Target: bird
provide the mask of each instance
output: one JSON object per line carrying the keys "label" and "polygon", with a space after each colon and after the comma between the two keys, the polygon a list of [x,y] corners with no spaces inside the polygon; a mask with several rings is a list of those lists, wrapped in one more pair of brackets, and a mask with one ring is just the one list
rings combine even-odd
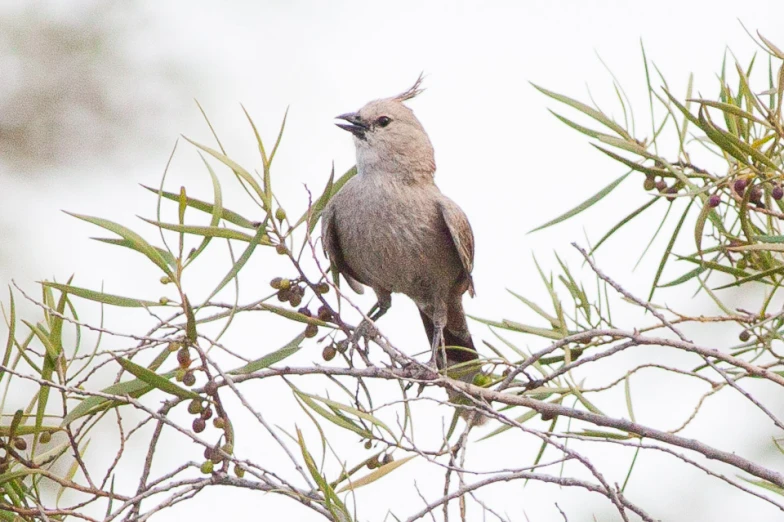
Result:
{"label": "bird", "polygon": [[474,262],[474,237],[468,218],[460,207],[440,191],[434,180],[436,169],[433,146],[426,131],[411,109],[403,103],[422,93],[421,74],[412,87],[397,96],[370,101],[357,111],[339,115],[337,126],[352,134],[355,147],[357,172],[329,201],[322,212],[322,242],[332,269],[337,271],[355,291],[361,293],[364,285],[375,291],[377,302],[366,315],[374,322],[389,311],[394,293],[403,294],[412,299],[418,308],[431,348],[431,357],[427,365],[434,369],[465,368],[454,373],[457,377],[469,383],[478,372],[478,355],[469,330],[462,302],[464,294],[475,295],[472,273]]}

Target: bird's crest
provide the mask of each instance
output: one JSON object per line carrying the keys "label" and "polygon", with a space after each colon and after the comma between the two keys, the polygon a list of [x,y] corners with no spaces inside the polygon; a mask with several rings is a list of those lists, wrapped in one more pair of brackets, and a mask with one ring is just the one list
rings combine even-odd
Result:
{"label": "bird's crest", "polygon": [[421,86],[424,79],[424,73],[420,73],[419,77],[417,79],[413,85],[407,90],[392,98],[395,100],[401,102],[411,99],[417,96],[425,90]]}

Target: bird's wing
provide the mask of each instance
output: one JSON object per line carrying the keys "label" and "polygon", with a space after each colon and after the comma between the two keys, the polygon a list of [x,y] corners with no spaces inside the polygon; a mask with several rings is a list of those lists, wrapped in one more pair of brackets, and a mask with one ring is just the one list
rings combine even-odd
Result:
{"label": "bird's wing", "polygon": [[322,214],[322,239],[324,250],[334,269],[345,278],[352,290],[358,294],[364,294],[364,287],[356,279],[351,270],[345,262],[340,244],[339,239],[335,225],[334,214],[331,207],[327,206]]}
{"label": "bird's wing", "polygon": [[475,294],[471,274],[473,268],[474,250],[474,239],[472,229],[466,216],[460,207],[448,198],[444,197],[439,204],[440,211],[454,244],[465,273],[466,278],[468,282],[468,290],[472,298]]}

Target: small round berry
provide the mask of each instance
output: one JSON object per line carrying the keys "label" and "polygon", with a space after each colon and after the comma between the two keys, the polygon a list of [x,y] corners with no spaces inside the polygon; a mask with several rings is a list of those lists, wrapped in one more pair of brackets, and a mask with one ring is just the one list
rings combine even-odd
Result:
{"label": "small round berry", "polygon": [[245,471],[243,467],[238,464],[236,464],[234,468],[234,472],[237,477],[239,478],[243,478],[245,474]]}
{"label": "small round berry", "polygon": [[384,465],[385,464],[388,464],[394,461],[394,459],[393,455],[388,453],[384,456],[382,461]]}
{"label": "small round berry", "polygon": [[201,465],[200,470],[203,474],[209,474],[213,473],[214,468],[214,464],[212,460],[207,460]]}
{"label": "small round berry", "polygon": [[280,302],[285,302],[290,300],[291,294],[290,290],[286,290],[280,289],[277,294],[276,297]]}
{"label": "small round berry", "polygon": [[196,418],[193,422],[192,424],[192,428],[195,433],[201,433],[206,427],[206,423],[204,419],[200,418]]}
{"label": "small round berry", "polygon": [[278,289],[287,290],[291,288],[291,282],[288,278],[283,278],[279,280]]}
{"label": "small round berry", "polygon": [[375,469],[379,467],[379,463],[377,459],[373,459],[367,463],[367,468],[371,470]]}
{"label": "small round berry", "polygon": [[328,293],[330,289],[330,285],[329,284],[325,282],[320,282],[316,287],[316,291],[320,294],[324,294]]}
{"label": "small round berry", "polygon": [[204,388],[205,392],[209,395],[215,395],[218,389],[218,384],[213,380],[211,380],[206,383]]}
{"label": "small round berry", "polygon": [[328,321],[332,318],[332,314],[330,310],[327,306],[323,305],[317,310],[317,316],[320,320],[324,321]]}
{"label": "small round berry", "polygon": [[39,437],[39,442],[42,444],[48,444],[51,440],[52,437],[51,432],[45,431],[45,432],[41,433]]}
{"label": "small round berry", "polygon": [[293,293],[289,298],[289,302],[291,306],[296,307],[300,305],[302,301],[302,296],[298,293]]}
{"label": "small round berry", "polygon": [[221,448],[221,450],[225,453],[229,455],[233,455],[233,444],[229,443],[225,443]]}
{"label": "small round berry", "polygon": [[749,340],[750,338],[750,332],[747,330],[743,330],[739,335],[739,339],[743,342],[745,342]]}
{"label": "small round berry", "polygon": [[336,355],[337,351],[332,345],[325,347],[322,353],[322,356],[325,361],[329,361],[333,359]]}
{"label": "small round berry", "polygon": [[735,180],[733,187],[736,193],[742,196],[748,184],[748,180],[743,178],[740,178]]}
{"label": "small round berry", "polygon": [[14,448],[20,451],[23,451],[27,449],[27,443],[24,439],[20,437],[16,437],[13,442],[13,444]]}
{"label": "small round berry", "polygon": [[177,382],[182,382],[187,370],[186,370],[182,368],[178,368],[175,374],[175,378]]}
{"label": "small round berry", "polygon": [[306,307],[302,307],[298,309],[297,312],[304,316],[308,317],[312,317],[312,314],[310,310]]}
{"label": "small round berry", "polygon": [[189,367],[192,361],[190,353],[189,348],[185,347],[181,347],[177,354],[177,359],[179,364],[181,368],[185,368]]}
{"label": "small round berry", "polygon": [[369,440],[367,440],[364,445],[364,448],[367,450],[371,449],[372,446],[372,442]]}
{"label": "small round berry", "polygon": [[226,420],[222,417],[215,417],[213,420],[213,426],[218,429],[224,429],[226,425]]}
{"label": "small round berry", "polygon": [[720,203],[720,197],[718,194],[714,194],[709,197],[708,201],[708,205],[713,208],[717,207]]}
{"label": "small round berry", "polygon": [[182,381],[184,385],[190,387],[194,385],[196,381],[196,379],[195,375],[193,371],[188,371],[183,377],[183,381]]}
{"label": "small round berry", "polygon": [[781,200],[784,195],[784,190],[780,185],[776,185],[771,191],[771,195],[774,200]]}
{"label": "small round berry", "polygon": [[660,192],[664,192],[667,188],[667,183],[662,179],[661,179],[655,183],[655,188]]}
{"label": "small round berry", "polygon": [[286,217],[286,213],[284,209],[282,208],[278,208],[275,213],[275,217],[279,222],[284,220]]}
{"label": "small round berry", "polygon": [[308,324],[305,329],[304,334],[306,338],[311,338],[315,337],[318,333],[318,327],[314,324]]}
{"label": "small round berry", "polygon": [[643,186],[644,190],[648,191],[652,190],[656,187],[656,183],[653,177],[646,177],[645,182],[644,180]]}
{"label": "small round berry", "polygon": [[207,406],[202,412],[201,414],[201,418],[205,420],[205,421],[210,419],[213,415],[213,411],[211,407]]}
{"label": "small round berry", "polygon": [[170,299],[164,296],[159,299],[159,303],[162,305],[166,305],[169,303]]}
{"label": "small round berry", "polygon": [[283,278],[279,277],[274,277],[270,282],[270,286],[274,289],[281,289],[281,284],[283,280]]}
{"label": "small round berry", "polygon": [[188,408],[188,412],[191,414],[195,414],[193,415],[200,414],[203,410],[203,408],[202,403],[200,399],[194,399],[189,403]]}
{"label": "small round berry", "polygon": [[284,243],[280,243],[276,245],[276,252],[280,255],[286,255],[288,251],[288,250]]}
{"label": "small round berry", "polygon": [[166,276],[162,276],[160,280],[161,284],[168,284],[172,282],[172,280],[170,277]]}

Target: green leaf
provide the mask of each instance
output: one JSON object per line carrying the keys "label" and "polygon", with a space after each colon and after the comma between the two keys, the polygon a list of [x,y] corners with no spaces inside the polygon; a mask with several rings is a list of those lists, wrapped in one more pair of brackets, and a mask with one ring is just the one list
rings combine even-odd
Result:
{"label": "green leaf", "polygon": [[278,306],[265,303],[260,303],[259,308],[276,314],[294,321],[307,324],[312,324],[318,326],[334,328],[334,326],[324,321],[318,319],[314,317],[306,316],[295,311]]}
{"label": "green leaf", "polygon": [[161,222],[140,217],[143,221],[167,230],[202,236],[206,239],[221,238],[237,240],[246,242],[250,242],[254,237],[238,230],[217,226],[200,226],[173,224]]}
{"label": "green leaf", "polygon": [[[134,249],[133,243],[127,240],[118,238],[108,238],[92,237],[91,239],[109,244],[120,246],[127,248]],[[155,246],[152,247],[157,251],[170,267],[175,268],[177,263],[175,257],[168,251],[162,248]]]}
{"label": "green leaf", "polygon": [[719,290],[735,286],[740,286],[746,283],[754,281],[758,281],[765,283],[768,283],[768,281],[760,281],[761,280],[772,275],[784,273],[784,266],[778,266],[749,276],[744,278],[739,279],[732,283],[721,286],[714,289],[715,290]]}
{"label": "green leaf", "polygon": [[[213,198],[215,202],[213,208],[210,221],[210,227],[217,227],[220,223],[222,211],[222,190],[218,179],[211,166],[201,154],[199,155],[206,167],[211,179],[213,187]],[[188,264],[195,259],[201,254],[211,241],[213,237],[205,236],[199,246],[188,255]],[[187,197],[184,202],[187,206]]]}
{"label": "green leaf", "polygon": [[164,306],[160,302],[129,298],[95,291],[78,287],[45,281],[41,281],[40,284],[57,289],[78,297],[101,303],[122,307],[141,307]]}
{"label": "green leaf", "polygon": [[[253,223],[234,211],[224,208],[220,208],[220,218],[243,228],[252,229],[256,228]],[[217,206],[194,198],[188,197],[185,203],[190,207],[206,213],[213,214]],[[142,187],[164,198],[174,201],[179,201],[179,194],[165,191],[159,191],[159,189],[143,185]]]}
{"label": "green leaf", "polygon": [[588,116],[609,128],[619,135],[628,139],[632,139],[625,129],[624,129],[601,112],[583,103],[563,95],[550,91],[532,83],[532,86],[547,96],[560,102],[572,107],[582,113]]}
{"label": "green leaf", "polygon": [[198,337],[195,315],[193,310],[186,295],[183,294],[186,319],[186,337],[191,345],[195,345],[197,341]]}
{"label": "green leaf", "polygon": [[162,255],[151,245],[139,235],[126,227],[104,219],[67,212],[66,213],[79,219],[96,225],[120,236],[128,242],[128,247],[144,255],[160,268],[171,278],[174,279],[173,272]]}
{"label": "green leaf", "polygon": [[305,339],[304,331],[283,347],[256,360],[252,361],[241,367],[226,373],[233,375],[242,375],[251,373],[266,368],[287,358],[300,350],[300,343]]}
{"label": "green leaf", "polygon": [[667,283],[663,284],[657,286],[657,288],[663,288],[668,287],[677,286],[686,282],[698,276],[707,270],[708,267],[700,266]]}
{"label": "green leaf", "polygon": [[745,481],[756,486],[760,487],[780,495],[784,496],[784,488],[776,485],[770,482],[762,480],[755,480],[747,479],[743,477],[738,477]]}
{"label": "green leaf", "polygon": [[256,247],[261,243],[261,239],[265,234],[264,227],[259,227],[255,234],[242,254],[223,279],[211,293],[205,301],[207,302],[211,299],[227,284],[236,277],[243,266],[247,263]]}
{"label": "green leaf", "polygon": [[129,360],[119,357],[114,357],[117,361],[125,370],[155,388],[169,394],[174,395],[182,399],[196,399],[200,396],[193,391],[187,390],[171,382],[167,378],[152,371]]}
{"label": "green leaf", "polygon": [[338,415],[327,410],[318,404],[308,395],[294,388],[294,392],[300,400],[306,404],[312,410],[327,420],[338,426],[358,434],[363,438],[373,438],[372,433],[361,426],[348,419],[343,416]]}
{"label": "green leaf", "polygon": [[351,518],[345,506],[336,494],[334,490],[322,474],[318,471],[313,458],[307,449],[301,430],[297,429],[297,439],[306,465],[312,477],[316,482],[319,489],[324,494],[325,506],[336,520],[349,522]]}
{"label": "green leaf", "polygon": [[551,226],[566,220],[582,212],[602,199],[614,190],[631,172],[628,172],[621,176],[605,187],[597,193],[569,211],[552,220],[529,231],[528,234]]}
{"label": "green leaf", "polygon": [[232,170],[238,178],[250,185],[254,191],[259,197],[262,203],[265,201],[266,197],[264,192],[256,180],[248,171],[222,153],[198,143],[186,137],[184,137],[187,141],[203,151],[211,155],[217,159]]}
{"label": "green leaf", "polygon": [[530,334],[549,339],[558,340],[564,338],[565,336],[562,332],[549,329],[541,328],[527,325],[506,319],[501,322],[493,321],[469,315],[467,316],[472,319],[483,323],[487,325],[508,330]]}
{"label": "green leaf", "polygon": [[416,457],[418,455],[412,455],[403,459],[390,462],[381,466],[365,476],[353,481],[339,489],[336,493],[341,493],[349,490],[353,491],[363,486],[374,482],[382,478],[399,467]]}
{"label": "green leaf", "polygon": [[[9,288],[9,315],[7,322],[9,330],[6,345],[6,349],[3,356],[2,365],[5,368],[8,364],[14,344],[15,339],[16,319],[16,313],[14,297],[11,289]],[[0,381],[2,381],[5,371],[0,368]]]}

